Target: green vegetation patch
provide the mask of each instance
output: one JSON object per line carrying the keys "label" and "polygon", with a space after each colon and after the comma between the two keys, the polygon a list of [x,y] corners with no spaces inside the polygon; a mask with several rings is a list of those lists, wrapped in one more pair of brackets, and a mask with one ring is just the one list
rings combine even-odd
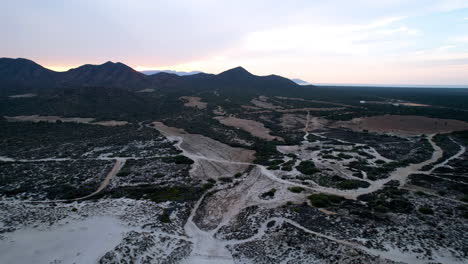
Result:
{"label": "green vegetation patch", "polygon": [[304,188],[299,186],[295,186],[288,188],[288,190],[294,193],[300,193],[304,191]]}
{"label": "green vegetation patch", "polygon": [[261,194],[261,198],[273,198],[277,190],[274,188],[273,188],[267,192]]}
{"label": "green vegetation patch", "polygon": [[301,163],[297,166],[296,167],[297,170],[304,174],[308,175],[312,175],[320,171],[316,168],[314,163],[311,161],[301,161]]}
{"label": "green vegetation patch", "polygon": [[103,195],[110,194],[114,198],[119,198],[124,197],[134,199],[147,199],[157,203],[161,202],[170,201],[190,201],[198,199],[201,195],[204,189],[199,187],[179,186],[156,187],[149,185],[137,185],[139,186],[125,187],[121,187],[102,194]]}
{"label": "green vegetation patch", "polygon": [[371,185],[367,182],[358,180],[351,179],[347,179],[338,183],[337,186],[339,189],[352,190],[350,189],[366,188],[370,186]]}
{"label": "green vegetation patch", "polygon": [[319,194],[313,194],[307,197],[313,206],[321,208],[328,207],[330,207],[338,204],[345,199],[339,196],[326,194],[321,193]]}
{"label": "green vegetation patch", "polygon": [[430,214],[430,215],[434,214],[434,212],[432,208],[426,207],[421,207],[417,210],[421,213],[424,214]]}
{"label": "green vegetation patch", "polygon": [[162,161],[168,163],[183,164],[187,164],[189,165],[194,163],[194,161],[182,155],[176,155],[178,156],[164,157],[163,156]]}
{"label": "green vegetation patch", "polygon": [[358,199],[367,202],[367,206],[372,210],[381,213],[385,213],[390,212],[394,213],[409,214],[414,211],[414,206],[409,200],[404,197],[407,191],[399,189],[395,187],[385,187],[385,188],[376,192],[359,196]]}

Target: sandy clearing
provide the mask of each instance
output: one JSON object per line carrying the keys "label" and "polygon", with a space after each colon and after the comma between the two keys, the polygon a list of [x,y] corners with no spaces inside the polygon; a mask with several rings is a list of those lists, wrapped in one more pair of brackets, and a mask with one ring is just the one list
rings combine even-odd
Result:
{"label": "sandy clearing", "polygon": [[241,105],[242,108],[252,110],[259,110],[263,108],[253,106],[245,105]]}
{"label": "sandy clearing", "polygon": [[40,121],[49,122],[55,122],[59,120],[63,122],[70,122],[83,123],[87,124],[92,122],[96,119],[92,118],[68,117],[50,116],[31,115],[27,116],[25,116],[27,115],[24,115],[20,116],[5,116],[3,117],[9,121],[23,121],[42,122]]}
{"label": "sandy clearing", "polygon": [[[244,209],[251,206],[261,206],[269,208],[274,208],[283,205],[288,201],[299,203],[303,203],[303,194],[296,194],[291,192],[286,188],[290,185],[285,185],[264,176],[261,168],[256,165],[240,183],[230,188],[223,189],[206,198],[201,205],[195,217],[197,225],[206,230],[211,230],[215,233],[223,226],[227,225],[234,218]],[[265,200],[260,198],[261,194],[269,191],[276,188],[275,196],[271,199]]]}
{"label": "sandy clearing", "polygon": [[280,119],[281,123],[280,124],[283,128],[292,130],[292,129],[296,130],[303,129],[306,123],[306,116],[301,114],[294,114],[286,113],[288,114],[283,114]]}
{"label": "sandy clearing", "polygon": [[37,96],[37,94],[31,93],[25,93],[27,94],[22,94],[7,96],[10,98],[29,98]]}
{"label": "sandy clearing", "polygon": [[87,219],[83,221],[74,221],[45,230],[31,229],[24,229],[4,234],[4,239],[0,239],[0,256],[2,264],[33,263],[43,264],[56,263],[97,263],[102,256],[108,251],[114,248],[122,239],[125,232],[130,231],[130,228],[123,226],[116,218],[103,216]]}
{"label": "sandy clearing", "polygon": [[137,91],[139,93],[146,93],[153,92],[156,90],[154,89],[149,88],[145,89]]}
{"label": "sandy clearing", "polygon": [[266,109],[274,110],[279,109],[283,109],[283,107],[279,106],[266,102],[266,100],[254,99],[253,100],[252,98],[251,103],[257,107],[263,108]]}
{"label": "sandy clearing", "polygon": [[463,121],[447,119],[431,118],[419,116],[384,115],[382,116],[377,116],[361,118],[356,118],[350,121],[340,121],[333,124],[333,127],[340,127],[349,128],[353,130],[360,131],[366,130],[374,132],[387,133],[392,133],[404,135],[432,134],[437,133],[449,133],[455,131],[468,130],[468,123]]}
{"label": "sandy clearing", "polygon": [[276,98],[286,100],[291,100],[302,101],[315,103],[324,104],[334,105],[338,106],[347,107],[355,108],[357,106],[353,106],[345,104],[338,103],[326,101],[314,100],[308,100],[301,98],[293,98],[289,97],[275,96]]}
{"label": "sandy clearing", "polygon": [[109,126],[121,126],[129,124],[127,121],[119,121],[112,120],[108,121],[102,121],[89,123],[94,125]]}
{"label": "sandy clearing", "polygon": [[273,136],[270,134],[271,130],[265,127],[264,124],[253,120],[243,119],[231,116],[228,117],[213,117],[217,120],[224,125],[242,129],[247,132],[256,137],[264,139],[269,141],[276,140],[284,141],[283,137]]}
{"label": "sandy clearing", "polygon": [[[231,254],[225,246],[242,243],[245,241],[229,240],[227,241],[216,238],[216,234],[222,227],[227,225],[244,209],[250,206],[257,205],[268,207],[277,207],[285,204],[286,201],[302,202],[302,195],[295,194],[287,190],[286,186],[282,185],[263,176],[259,168],[254,168],[240,183],[230,188],[220,190],[213,195],[201,197],[193,209],[184,229],[189,238],[194,244],[193,250],[185,263],[197,264],[202,263],[234,263]],[[263,200],[258,197],[273,188],[277,189],[274,198],[269,200]],[[267,222],[265,222],[262,229],[265,229]],[[256,239],[255,235],[252,239]]]}
{"label": "sandy clearing", "polygon": [[74,199],[72,200],[83,200],[91,197],[99,193],[106,188],[109,184],[112,178],[122,169],[126,162],[126,160],[124,159],[117,159],[113,167],[109,173],[107,175],[96,191],[86,196]]}
{"label": "sandy clearing", "polygon": [[68,117],[52,116],[28,115],[28,116],[25,115],[21,116],[4,116],[5,119],[12,122],[42,122],[40,121],[54,123],[58,121],[67,122],[71,122],[78,123],[95,125],[110,126],[120,126],[129,124],[127,121],[117,121],[113,120],[103,121],[94,122],[95,118]]}
{"label": "sandy clearing", "polygon": [[300,108],[284,109],[276,110],[277,112],[286,113],[299,112],[318,111],[333,111],[342,110],[346,108],[344,107],[339,107],[321,108],[314,108],[310,107],[308,108]]}
{"label": "sandy clearing", "polygon": [[255,151],[232,147],[207,137],[200,135],[186,133],[184,130],[167,126],[160,122],[152,122],[153,126],[169,139],[177,142],[176,147],[183,151],[183,155],[188,157],[195,161],[190,172],[191,176],[195,178],[205,180],[210,178],[231,177],[236,173],[244,171],[254,159],[254,155]]}
{"label": "sandy clearing", "polygon": [[398,104],[406,106],[421,107],[427,107],[431,105],[422,104],[407,102],[402,102]]}
{"label": "sandy clearing", "polygon": [[[308,119],[307,119],[307,115],[286,113],[282,115],[280,124],[283,128],[287,129],[296,130],[300,130],[307,132],[308,132],[321,129],[325,127],[325,126],[328,122],[328,120],[318,117],[314,117],[309,115],[309,119]],[[304,128],[306,125],[307,120],[308,120],[307,127],[305,131]]]}
{"label": "sandy clearing", "polygon": [[204,109],[207,107],[207,103],[206,102],[202,102],[200,97],[186,96],[181,96],[183,97],[179,97],[179,99],[185,101],[184,106],[189,107],[195,107],[199,109]]}

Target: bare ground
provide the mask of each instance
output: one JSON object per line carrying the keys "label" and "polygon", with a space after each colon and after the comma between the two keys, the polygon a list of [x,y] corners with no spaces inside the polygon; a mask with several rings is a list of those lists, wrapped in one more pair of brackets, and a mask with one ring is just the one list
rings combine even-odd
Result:
{"label": "bare ground", "polygon": [[[298,114],[294,114],[286,113],[281,117],[281,121],[280,125],[286,129],[293,130],[303,130],[306,125],[307,121],[307,117],[306,115]],[[312,131],[321,129],[325,127],[328,122],[327,120],[319,117],[317,117],[310,116],[309,121],[307,125],[307,131]]]}
{"label": "bare ground", "polygon": [[224,125],[239,128],[247,132],[256,137],[264,139],[269,141],[276,140],[274,139],[283,141],[283,138],[277,136],[273,136],[270,134],[271,130],[265,127],[264,124],[253,120],[243,119],[231,116],[227,117],[216,117],[214,118]]}
{"label": "bare ground", "polygon": [[392,133],[406,135],[428,134],[441,133],[449,133],[455,131],[460,131],[468,129],[468,123],[466,122],[456,120],[446,119],[431,118],[419,116],[384,115],[382,116],[377,116],[362,118],[356,118],[350,121],[343,121],[337,122],[332,126],[337,127],[343,127],[358,131],[368,130],[368,131],[384,133]]}
{"label": "bare ground", "polygon": [[86,124],[106,126],[121,126],[129,123],[126,121],[120,121],[112,120],[95,122],[95,118],[68,117],[52,116],[28,115],[30,116],[4,116],[8,121],[17,122],[42,122],[40,121],[54,123],[58,121],[67,122],[81,123]]}
{"label": "bare ground", "polygon": [[308,100],[301,98],[284,97],[280,96],[276,96],[276,98],[286,100],[290,100],[303,101],[307,102],[318,103],[332,105],[340,106],[345,107],[349,107],[354,108],[355,106],[348,105],[344,104],[327,101],[312,100]]}
{"label": "bare ground", "polygon": [[199,109],[204,109],[207,107],[207,103],[206,102],[202,102],[200,97],[187,96],[183,96],[178,99],[185,101],[184,106],[189,107],[195,107]]}
{"label": "bare ground", "polygon": [[193,134],[187,134],[184,130],[167,126],[160,122],[154,122],[154,128],[158,129],[167,138],[178,142],[176,146],[183,151],[184,155],[195,161],[190,172],[192,178],[204,180],[211,178],[230,177],[239,172],[243,172],[254,159],[254,151],[240,148],[235,148],[201,135]]}

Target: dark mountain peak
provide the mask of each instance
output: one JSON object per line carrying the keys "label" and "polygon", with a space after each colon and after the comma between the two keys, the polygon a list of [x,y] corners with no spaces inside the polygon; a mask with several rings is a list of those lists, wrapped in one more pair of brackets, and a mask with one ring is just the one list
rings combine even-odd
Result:
{"label": "dark mountain peak", "polygon": [[90,64],[86,64],[76,68],[72,69],[71,69],[67,72],[80,71],[87,71],[91,70],[96,71],[126,71],[138,73],[137,71],[136,71],[132,68],[122,63],[118,62],[115,62],[109,61],[99,65]]}
{"label": "dark mountain peak", "polygon": [[51,70],[47,69],[36,63],[30,60],[21,58],[14,59],[10,58],[0,58],[0,80],[4,86],[19,86],[17,87],[31,86],[40,87],[45,86],[49,86],[54,83],[55,78],[57,73]]}
{"label": "dark mountain peak", "polygon": [[245,69],[243,67],[239,66],[223,72],[218,75],[218,76],[235,77],[250,77],[255,76],[249,72]]}
{"label": "dark mountain peak", "polygon": [[61,80],[63,84],[71,85],[92,86],[120,87],[130,89],[145,88],[149,83],[145,75],[122,63],[109,61],[99,65],[86,64],[77,68],[71,69],[63,74],[63,78]]}
{"label": "dark mountain peak", "polygon": [[0,58],[0,69],[6,69],[23,71],[26,70],[33,71],[54,72],[50,70],[45,68],[31,60],[30,60],[23,58]]}

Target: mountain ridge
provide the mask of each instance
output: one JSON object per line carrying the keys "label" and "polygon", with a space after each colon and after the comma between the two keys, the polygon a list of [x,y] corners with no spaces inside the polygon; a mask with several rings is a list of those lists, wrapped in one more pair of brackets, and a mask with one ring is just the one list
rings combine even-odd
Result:
{"label": "mountain ridge", "polygon": [[199,89],[203,87],[226,87],[230,89],[236,88],[255,89],[268,89],[268,86],[274,87],[283,86],[287,88],[298,85],[286,78],[277,75],[259,76],[253,74],[249,72],[244,68],[240,66],[224,71],[218,74],[209,74],[201,72],[196,74],[180,76],[172,73],[160,72],[151,75],[147,75],[132,68],[124,63],[108,61],[102,64],[87,64],[62,72],[50,70],[31,60],[20,58],[15,59],[9,58],[0,58],[0,87],[8,86],[12,89],[17,87],[34,89],[47,88],[80,87],[108,87],[121,88],[134,91],[148,88],[155,89],[159,89],[179,87],[182,89]]}

